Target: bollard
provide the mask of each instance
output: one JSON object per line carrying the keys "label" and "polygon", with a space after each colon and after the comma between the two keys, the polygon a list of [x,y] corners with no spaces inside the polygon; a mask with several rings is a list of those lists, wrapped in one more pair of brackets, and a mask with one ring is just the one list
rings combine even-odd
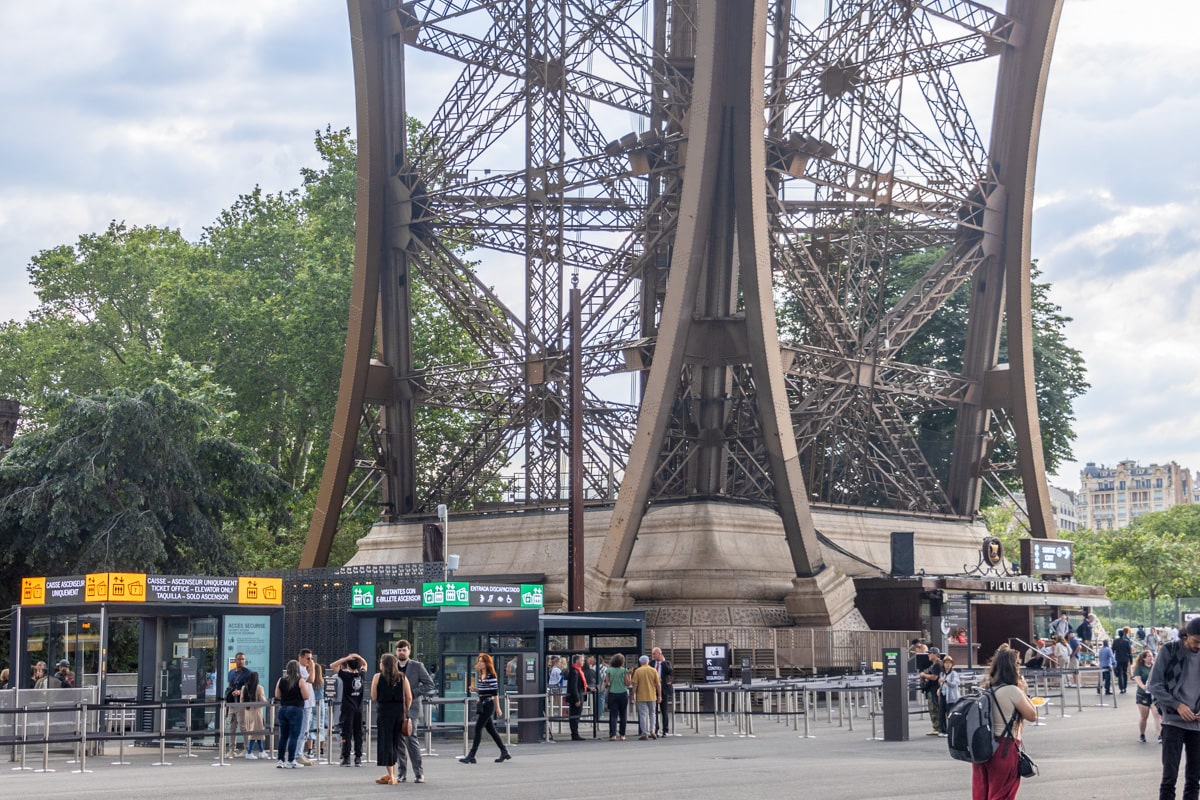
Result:
{"label": "bollard", "polygon": [[43,751],[42,768],[33,770],[37,773],[46,773],[55,772],[54,769],[49,768],[48,763],[49,738],[50,734],[50,708],[46,705],[45,714],[45,724],[43,732]]}
{"label": "bollard", "polygon": [[132,762],[125,761],[124,754],[125,725],[127,709],[126,703],[119,704],[120,735],[118,738],[118,761],[110,763],[115,766],[128,765]]}
{"label": "bollard", "polygon": [[185,734],[186,738],[185,753],[182,757],[189,758],[194,758],[199,757],[192,753],[192,739],[191,735],[192,729],[192,708],[190,703],[185,710]]}
{"label": "bollard", "polygon": [[85,712],[82,703],[77,709],[77,731],[80,738],[79,746],[80,750],[79,760],[80,768],[73,771],[76,774],[88,774],[93,771],[86,768],[86,763],[87,741],[86,735],[87,729]]}
{"label": "bollard", "polygon": [[159,725],[160,755],[160,761],[152,764],[154,766],[168,766],[171,764],[165,761],[166,716],[166,707],[165,703],[160,703]]}
{"label": "bollard", "polygon": [[[225,762],[226,744],[225,740],[226,736],[226,720],[228,711],[226,703],[222,700],[218,706],[219,716],[217,731],[216,741],[218,753],[217,763],[210,766],[223,767],[228,765]],[[190,707],[188,710],[188,728],[190,733]],[[165,721],[164,726],[160,732],[163,736],[165,741]],[[191,740],[189,736],[188,742],[190,758],[190,748]]]}
{"label": "bollard", "polygon": [[422,723],[425,729],[424,736],[425,748],[425,755],[429,757],[438,757],[441,755],[433,750],[432,727],[432,704],[428,702],[424,702],[422,706]]}

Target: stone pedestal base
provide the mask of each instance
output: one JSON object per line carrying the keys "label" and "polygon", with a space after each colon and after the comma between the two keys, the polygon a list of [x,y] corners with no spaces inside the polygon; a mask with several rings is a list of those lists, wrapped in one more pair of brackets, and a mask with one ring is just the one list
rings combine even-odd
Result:
{"label": "stone pedestal base", "polygon": [[627,583],[624,579],[616,579],[607,577],[601,574],[593,567],[588,567],[585,571],[585,588],[586,608],[591,611],[610,611],[631,610],[634,606],[634,599],[628,590]]}
{"label": "stone pedestal base", "polygon": [[835,627],[855,609],[855,589],[851,578],[831,568],[827,568],[816,576],[803,578],[797,577],[792,580],[793,589],[785,598],[785,607],[797,626]]}

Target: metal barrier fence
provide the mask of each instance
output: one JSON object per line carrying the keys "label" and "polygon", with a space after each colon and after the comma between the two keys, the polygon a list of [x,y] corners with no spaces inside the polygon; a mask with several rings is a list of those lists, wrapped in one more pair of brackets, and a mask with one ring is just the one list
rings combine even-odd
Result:
{"label": "metal barrier fence", "polygon": [[[15,769],[50,773],[50,751],[65,750],[73,757],[65,763],[78,767],[73,772],[89,772],[87,759],[105,755],[105,744],[117,743],[116,766],[125,765],[126,746],[156,746],[156,766],[169,766],[168,745],[175,749],[172,758],[196,758],[192,743],[209,739],[216,752],[213,766],[226,766],[228,750],[239,736],[261,736],[267,753],[277,750],[277,707],[276,703],[172,702],[95,703],[93,689],[55,690],[34,696],[34,690],[0,691],[0,747],[10,750]],[[818,724],[855,731],[855,725],[871,724],[871,739],[877,739],[877,723],[882,714],[882,678],[877,675],[768,680],[750,684],[676,685],[670,703],[676,730],[709,737],[754,737],[763,720],[790,728],[801,739],[815,737]],[[1102,670],[1094,667],[1070,670],[1025,670],[1030,695],[1044,698],[1036,725],[1041,725],[1048,706],[1059,705],[1059,717],[1068,717],[1067,706],[1083,711],[1085,690],[1097,690],[1096,706],[1117,708],[1119,693],[1103,694]],[[462,755],[467,754],[472,738],[477,697],[426,698],[417,735],[423,737],[423,752],[435,758],[434,735],[461,740]],[[510,746],[514,745],[514,729],[524,722],[545,723],[544,741],[553,741],[552,726],[570,720],[563,712],[561,691],[505,695],[499,727]],[[264,728],[250,731],[232,729],[228,724],[236,712],[254,708],[264,709]],[[340,732],[334,723],[336,700],[326,700],[329,724],[324,730],[325,762],[332,762]],[[364,757],[370,759],[377,732],[370,700],[364,700]],[[597,728],[606,724],[593,693],[582,711],[581,724]],[[461,707],[462,721],[432,722],[434,706]],[[193,728],[193,715],[204,713],[215,710],[215,727]],[[140,731],[129,724],[149,712],[157,729]],[[521,702],[538,700],[538,715],[519,717]],[[909,701],[908,713],[919,717],[928,712],[916,693],[917,702]],[[963,690],[968,690],[983,673],[963,670]],[[169,727],[168,714],[182,713],[184,727]],[[31,754],[40,767],[28,766]],[[636,712],[631,708],[632,723],[636,725]],[[26,702],[49,699],[61,702]]]}

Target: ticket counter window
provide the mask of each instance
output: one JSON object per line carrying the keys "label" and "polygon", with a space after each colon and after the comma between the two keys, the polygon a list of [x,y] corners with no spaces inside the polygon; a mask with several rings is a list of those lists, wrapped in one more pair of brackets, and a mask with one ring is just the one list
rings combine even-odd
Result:
{"label": "ticket counter window", "polygon": [[[26,642],[27,664],[33,665],[43,661],[47,664],[48,688],[58,688],[60,684],[55,677],[57,663],[63,659],[69,662],[68,674],[72,684],[77,687],[96,686],[98,678],[100,618],[95,614],[64,614],[52,616],[34,616],[29,619]],[[22,688],[33,688],[32,670],[28,671],[22,683],[14,679],[13,684]]]}

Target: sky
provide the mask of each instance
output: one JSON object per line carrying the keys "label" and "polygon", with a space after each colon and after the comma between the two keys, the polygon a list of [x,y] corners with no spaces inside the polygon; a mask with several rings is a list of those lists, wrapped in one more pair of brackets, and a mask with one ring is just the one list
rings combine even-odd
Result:
{"label": "sky", "polygon": [[[298,186],[300,168],[319,165],[313,141],[317,129],[355,126],[349,31],[345,4],[336,0],[222,0],[74,2],[0,2],[0,313],[0,320],[23,319],[37,304],[25,270],[33,254],[106,228],[110,221],[174,227],[195,240],[224,208],[257,185],[270,192]],[[1133,459],[1145,464],[1170,461],[1200,471],[1200,161],[1195,142],[1200,126],[1200,48],[1194,43],[1200,8],[1194,0],[1065,0],[1045,103],[1035,198],[1033,253],[1069,323],[1067,337],[1086,357],[1092,389],[1076,403],[1075,461],[1060,466],[1050,482],[1067,489],[1077,489],[1081,465]]]}

